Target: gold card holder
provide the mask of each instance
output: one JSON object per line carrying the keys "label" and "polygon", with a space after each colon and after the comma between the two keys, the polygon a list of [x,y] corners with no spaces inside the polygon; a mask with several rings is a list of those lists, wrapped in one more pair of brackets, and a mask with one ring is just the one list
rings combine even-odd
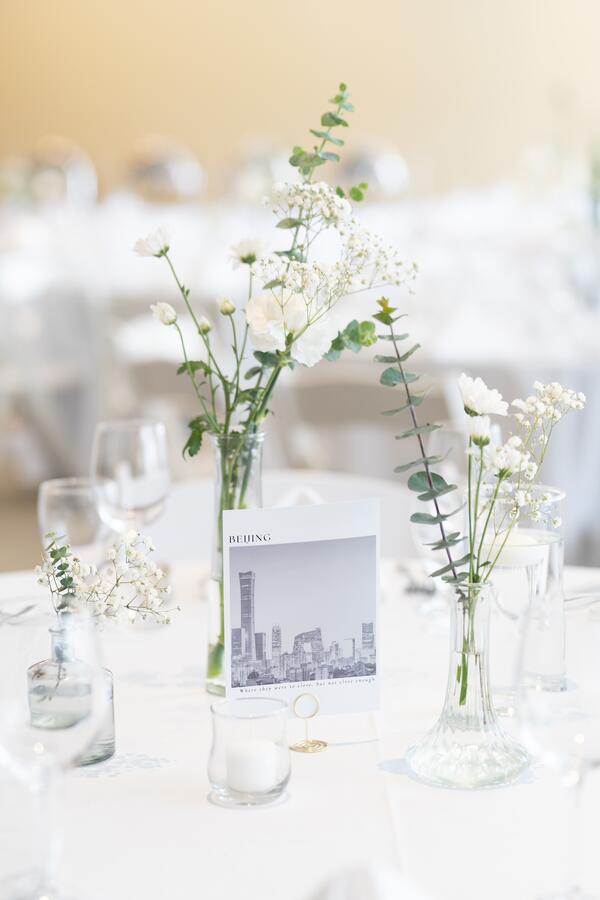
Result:
{"label": "gold card holder", "polygon": [[320,752],[326,749],[328,745],[324,740],[312,739],[309,736],[309,721],[319,713],[320,709],[320,704],[318,699],[315,695],[308,693],[301,693],[294,701],[292,707],[295,716],[304,721],[305,729],[305,739],[290,745],[292,751],[303,753],[315,753]]}

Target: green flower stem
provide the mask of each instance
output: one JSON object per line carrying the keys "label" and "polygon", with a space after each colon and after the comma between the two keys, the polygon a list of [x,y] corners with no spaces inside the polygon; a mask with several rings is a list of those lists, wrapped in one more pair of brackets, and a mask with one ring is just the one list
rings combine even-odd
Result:
{"label": "green flower stem", "polygon": [[[471,567],[473,564],[474,553],[477,537],[477,528],[479,513],[479,502],[480,492],[483,474],[483,447],[480,447],[478,474],[475,493],[474,509],[473,513],[472,522],[471,549]],[[477,564],[474,572],[473,581],[476,582],[479,580],[479,570]],[[471,530],[471,521],[470,523],[470,532]]]}
{"label": "green flower stem", "polygon": [[469,539],[470,562],[469,560],[469,581],[473,582],[474,575],[473,568],[473,549],[474,551],[472,536],[473,531],[472,526],[472,457],[471,453],[472,445],[472,437],[469,438],[467,467],[468,517]]}
{"label": "green flower stem", "polygon": [[498,478],[493,495],[490,501],[488,511],[481,536],[477,552],[477,569],[479,572],[480,563],[480,559],[485,537],[491,517],[493,513],[502,481],[502,479]]}

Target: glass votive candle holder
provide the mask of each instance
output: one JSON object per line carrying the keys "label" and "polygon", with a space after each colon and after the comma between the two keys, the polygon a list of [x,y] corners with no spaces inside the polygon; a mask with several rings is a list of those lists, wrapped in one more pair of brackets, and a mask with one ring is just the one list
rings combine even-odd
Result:
{"label": "glass votive candle holder", "polygon": [[213,741],[208,764],[208,775],[212,790],[210,796],[211,801],[220,805],[239,807],[251,807],[273,803],[282,797],[290,777],[290,754],[287,738],[287,704],[281,700],[260,697],[223,700],[212,705]]}

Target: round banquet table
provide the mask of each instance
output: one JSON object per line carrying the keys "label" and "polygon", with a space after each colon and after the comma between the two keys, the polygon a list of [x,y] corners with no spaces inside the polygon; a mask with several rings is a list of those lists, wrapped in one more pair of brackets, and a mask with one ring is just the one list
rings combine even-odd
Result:
{"label": "round banquet table", "polygon": [[[184,607],[170,626],[131,628],[105,639],[106,662],[115,673],[117,753],[109,762],[68,773],[64,805],[65,849],[61,883],[81,900],[187,900],[191,897],[230,900],[238,896],[250,900],[309,900],[323,882],[362,860],[393,862],[430,894],[442,900],[529,900],[563,885],[571,819],[569,794],[551,774],[534,769],[513,786],[485,791],[452,791],[425,786],[409,778],[403,758],[407,747],[432,725],[443,701],[447,664],[447,631],[444,617],[425,616],[419,610],[419,595],[404,593],[399,568],[386,560],[382,565],[380,640],[382,711],[313,720],[313,735],[329,741],[329,748],[317,756],[293,754],[288,800],[272,808],[232,810],[217,807],[208,802],[207,758],[211,741],[210,699],[203,689],[203,660],[206,641],[206,566],[179,563],[172,572],[174,599]],[[584,796],[583,865],[587,889],[600,888],[600,862],[596,853],[600,824],[600,779],[592,775]],[[39,591],[30,572],[0,575],[0,599]],[[600,589],[600,570],[569,568],[565,578],[568,593]],[[290,721],[290,738],[301,737],[301,722]]]}

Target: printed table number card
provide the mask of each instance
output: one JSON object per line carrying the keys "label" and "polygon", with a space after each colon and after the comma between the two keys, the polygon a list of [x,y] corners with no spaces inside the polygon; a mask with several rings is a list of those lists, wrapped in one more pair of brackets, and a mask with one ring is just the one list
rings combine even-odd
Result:
{"label": "printed table number card", "polygon": [[227,697],[278,696],[292,704],[301,693],[309,692],[318,698],[321,714],[361,712],[377,708],[379,507],[377,500],[280,508],[225,511],[223,521],[225,600],[225,666]]}

